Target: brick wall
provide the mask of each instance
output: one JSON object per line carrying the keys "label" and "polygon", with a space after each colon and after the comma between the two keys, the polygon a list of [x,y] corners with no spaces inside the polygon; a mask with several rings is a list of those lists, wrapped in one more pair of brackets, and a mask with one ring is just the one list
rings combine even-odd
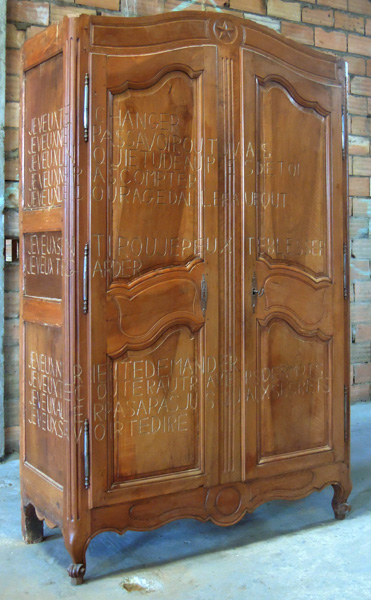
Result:
{"label": "brick wall", "polygon": [[[371,392],[371,276],[370,272],[371,254],[371,154],[370,150],[371,132],[370,126],[371,104],[371,0],[308,0],[304,2],[285,0],[230,0],[230,8],[224,0],[189,1],[179,0],[80,0],[39,2],[23,0],[8,0],[6,74],[6,122],[5,149],[6,153],[5,232],[8,237],[18,237],[17,209],[18,205],[18,137],[20,49],[24,41],[48,25],[59,21],[65,15],[75,15],[80,13],[134,16],[155,14],[175,10],[220,10],[250,19],[267,26],[298,42],[344,57],[348,61],[350,77],[349,118],[350,228],[352,262],[351,271],[351,317],[352,325],[351,340],[352,358],[351,377],[353,383],[351,393],[352,401],[369,400]],[[6,444],[8,452],[18,446],[18,264],[8,264],[5,271],[5,390]]]}

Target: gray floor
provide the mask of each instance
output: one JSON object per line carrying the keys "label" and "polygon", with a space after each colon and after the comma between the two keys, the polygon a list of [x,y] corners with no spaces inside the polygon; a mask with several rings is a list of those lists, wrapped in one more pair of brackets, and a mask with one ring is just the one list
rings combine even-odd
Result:
{"label": "gray floor", "polygon": [[[0,466],[0,599],[32,599],[53,600],[58,598],[100,600],[126,598],[134,600],[150,593],[150,599],[187,600],[357,600],[371,599],[371,403],[352,406],[352,466],[353,492],[351,496],[352,511],[344,522],[334,521],[330,504],[333,489],[327,489],[296,502],[272,502],[261,507],[234,527],[224,528],[189,520],[175,522],[152,532],[142,533],[130,532],[121,537],[113,533],[102,534],[93,540],[88,548],[86,581],[81,587],[71,587],[66,571],[69,561],[60,532],[47,530],[45,543],[29,546],[23,544],[20,532],[18,462],[13,456]],[[123,583],[142,586],[146,591],[126,591]]]}

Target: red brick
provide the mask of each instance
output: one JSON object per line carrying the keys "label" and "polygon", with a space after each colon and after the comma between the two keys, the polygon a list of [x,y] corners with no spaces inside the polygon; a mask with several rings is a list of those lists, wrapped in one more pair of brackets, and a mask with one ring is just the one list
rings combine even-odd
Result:
{"label": "red brick", "polygon": [[116,11],[120,10],[120,0],[78,0],[78,4],[91,7],[94,8],[103,8],[103,9]]}
{"label": "red brick", "polygon": [[5,235],[9,237],[19,237],[19,218],[18,211],[10,209],[5,209],[4,214],[4,227]]}
{"label": "red brick", "polygon": [[357,363],[362,363],[371,361],[371,345],[368,343],[363,344],[359,344],[351,343],[351,360],[352,364]]}
{"label": "red brick", "polygon": [[8,208],[13,208],[18,209],[19,205],[19,187],[17,183],[11,182],[7,182],[5,185],[5,206]]}
{"label": "red brick", "polygon": [[371,176],[371,157],[361,157],[355,156],[353,159],[353,175],[367,176]]}
{"label": "red brick", "polygon": [[332,31],[333,32],[328,32],[320,28],[315,28],[315,45],[320,48],[324,48],[329,49],[346,52],[347,48],[347,41],[345,33]]}
{"label": "red brick", "polygon": [[4,346],[11,346],[18,345],[19,341],[19,319],[14,318],[12,319],[5,319],[4,324]]}
{"label": "red brick", "polygon": [[288,2],[284,0],[267,0],[267,13],[268,15],[292,21],[301,21],[301,7],[300,3],[296,2]]}
{"label": "red brick", "polygon": [[359,384],[357,385],[352,385],[350,390],[350,394],[351,402],[352,403],[363,401],[367,401],[371,400],[371,386],[368,384]]}
{"label": "red brick", "polygon": [[13,127],[17,128],[19,125],[19,103],[17,102],[7,102],[5,106],[5,126],[8,127]]}
{"label": "red brick", "polygon": [[371,302],[371,281],[360,281],[354,283],[355,299],[356,301],[365,302]]}
{"label": "red brick", "polygon": [[367,383],[371,381],[371,363],[365,363],[367,364],[355,365],[354,366],[354,382],[357,383]]}
{"label": "red brick", "polygon": [[349,154],[355,156],[363,155],[368,157],[370,150],[370,141],[368,137],[365,137],[349,135],[348,138],[348,146]]}
{"label": "red brick", "polygon": [[349,194],[352,196],[360,196],[362,197],[370,195],[370,179],[366,177],[355,177],[351,176],[349,179]]}
{"label": "red brick", "polygon": [[6,100],[9,101],[18,102],[20,97],[20,79],[18,75],[6,75]]}
{"label": "red brick", "polygon": [[17,150],[18,150],[19,144],[19,130],[17,129],[11,129],[7,128],[6,130],[5,128],[5,143],[4,147],[6,152],[13,152]]}
{"label": "red brick", "polygon": [[[134,11],[136,16],[144,16],[149,15],[158,14],[163,12],[163,2],[160,0],[153,0],[150,2],[147,0],[136,0],[133,8],[129,7],[130,16],[134,16]],[[183,3],[179,2],[178,5],[179,6]]]}
{"label": "red brick", "polygon": [[354,54],[359,54],[367,56],[371,56],[371,39],[364,37],[354,35],[350,34],[348,37],[348,52]]}
{"label": "red brick", "polygon": [[4,289],[7,291],[14,291],[19,292],[19,264],[5,264],[4,269]]}
{"label": "red brick", "polygon": [[334,15],[333,10],[319,9],[314,9],[306,7],[302,11],[302,20],[303,22],[331,27],[334,25]]}
{"label": "red brick", "polygon": [[354,327],[353,328],[353,337],[356,343],[360,343],[367,342],[371,341],[371,323],[362,323],[364,324],[359,324]]}
{"label": "red brick", "polygon": [[370,318],[370,306],[366,304],[362,303],[355,303],[351,305],[350,315],[351,317],[351,321],[353,324],[367,322]]}
{"label": "red brick", "polygon": [[353,201],[353,210],[352,214],[355,216],[367,216],[371,218],[371,199],[369,198],[354,198]]}
{"label": "red brick", "polygon": [[348,31],[352,31],[363,34],[365,30],[365,23],[363,17],[357,17],[337,11],[335,11],[335,29],[343,29]]}
{"label": "red brick", "polygon": [[47,26],[49,23],[49,4],[46,2],[35,2],[24,0],[8,0],[7,7],[7,15],[9,21],[13,21],[38,25],[43,25]]}
{"label": "red brick", "polygon": [[370,120],[368,117],[352,116],[351,119],[351,124],[350,131],[352,134],[364,136],[370,136]]}
{"label": "red brick", "polygon": [[318,0],[318,5],[322,5],[326,6],[343,10],[347,10],[347,0]]}
{"label": "red brick", "polygon": [[349,94],[348,97],[348,110],[349,114],[358,115],[368,115],[367,98],[356,96]]}
{"label": "red brick", "polygon": [[348,3],[348,11],[352,13],[357,13],[367,15],[371,15],[371,4],[370,0],[349,0]]}
{"label": "red brick", "polygon": [[369,260],[371,256],[371,238],[366,238],[364,239],[356,239],[352,241],[352,249],[351,247],[352,257],[361,259],[365,259]]}
{"label": "red brick", "polygon": [[[370,220],[366,217],[357,217],[351,216],[349,222],[349,233],[350,239],[363,238],[368,237]],[[370,311],[370,321],[371,319],[371,309]],[[370,258],[371,260],[371,253]]]}
{"label": "red brick", "polygon": [[308,45],[314,45],[314,31],[312,27],[304,25],[294,24],[295,23],[282,22],[281,29],[282,34],[287,37],[295,41]]}
{"label": "red brick", "polygon": [[[356,259],[352,258],[350,266],[350,277],[351,281],[360,280],[370,280],[370,260],[366,259]],[[369,318],[371,321],[371,308],[369,311]],[[371,342],[371,336],[370,339]],[[358,341],[360,340],[355,340]]]}
{"label": "red brick", "polygon": [[266,4],[264,0],[231,0],[230,5],[231,9],[243,10],[245,12],[249,12],[264,15],[266,14]]}
{"label": "red brick", "polygon": [[363,75],[367,74],[366,73],[366,63],[365,59],[353,57],[346,57],[346,58],[348,65],[348,70],[350,74]]}
{"label": "red brick", "polygon": [[78,8],[73,6],[64,6],[50,5],[50,23],[58,23],[66,16],[77,16],[81,14],[86,14],[95,15],[96,11],[82,7]]}
{"label": "red brick", "polygon": [[18,181],[19,179],[19,159],[17,158],[7,158],[5,161],[5,179],[8,181]]}
{"label": "red brick", "polygon": [[20,75],[21,69],[21,57],[20,50],[16,49],[8,49],[6,53],[6,73],[11,74]]}
{"label": "red brick", "polygon": [[6,29],[6,47],[14,49],[20,49],[23,44],[25,40],[25,32],[18,30],[14,24],[7,24]]}
{"label": "red brick", "polygon": [[5,292],[4,297],[4,314],[5,318],[14,318],[19,317],[19,294],[15,292]]}
{"label": "red brick", "polygon": [[268,17],[265,15],[258,15],[250,13],[244,13],[244,18],[248,20],[264,26],[269,28],[279,33],[281,32],[281,22],[277,19],[273,17]]}
{"label": "red brick", "polygon": [[356,76],[351,81],[351,93],[362,95],[371,96],[371,78],[364,77],[360,77]]}

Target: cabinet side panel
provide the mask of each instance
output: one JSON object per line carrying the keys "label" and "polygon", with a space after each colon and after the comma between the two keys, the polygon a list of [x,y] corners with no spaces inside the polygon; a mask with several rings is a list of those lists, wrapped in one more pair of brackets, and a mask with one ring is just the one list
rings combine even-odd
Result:
{"label": "cabinet side panel", "polygon": [[63,52],[26,71],[24,75],[22,123],[22,165],[21,240],[21,376],[23,436],[22,460],[28,473],[24,473],[24,481],[34,473],[33,477],[41,476],[38,492],[49,498],[51,491],[43,488],[48,481],[58,488],[64,484],[63,470],[69,401],[63,383],[63,320],[62,316],[64,264],[63,247],[64,232],[62,210],[66,199],[67,181],[65,142],[66,124],[64,102]]}

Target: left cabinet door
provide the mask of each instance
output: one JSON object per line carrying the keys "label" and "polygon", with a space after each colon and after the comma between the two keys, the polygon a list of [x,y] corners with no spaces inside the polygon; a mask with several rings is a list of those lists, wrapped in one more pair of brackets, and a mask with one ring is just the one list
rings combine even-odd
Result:
{"label": "left cabinet door", "polygon": [[218,373],[218,215],[214,200],[218,194],[216,63],[216,47],[191,47],[124,56],[91,55],[90,74],[90,305],[89,309],[91,389],[90,425],[92,455],[91,506],[100,506],[217,483],[217,461],[213,461],[218,433],[216,390]]}

